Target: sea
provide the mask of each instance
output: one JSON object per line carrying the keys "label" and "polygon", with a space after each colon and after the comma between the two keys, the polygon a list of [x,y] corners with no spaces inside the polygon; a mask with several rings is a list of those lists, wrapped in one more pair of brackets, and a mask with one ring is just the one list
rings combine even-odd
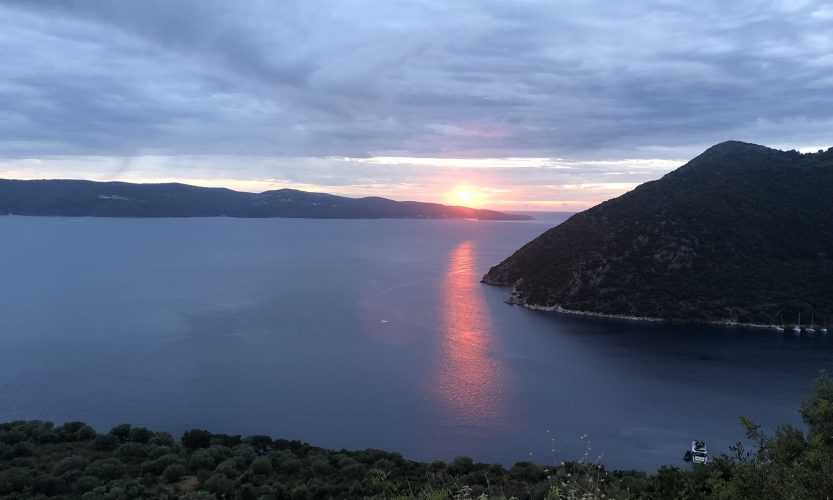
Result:
{"label": "sea", "polygon": [[653,471],[662,465],[686,466],[681,457],[693,439],[705,441],[714,456],[745,438],[739,419],[744,414],[771,432],[783,422],[801,426],[799,408],[819,370],[833,368],[833,335],[798,336],[762,329],[614,320],[533,311],[505,303],[509,290],[479,283],[485,272],[524,244],[565,219],[567,214],[535,214],[536,220],[519,222],[460,220],[342,220],[194,218],[129,219],[1,216],[0,221],[0,420],[86,421],[102,433],[124,422],[178,435],[194,427],[227,434],[265,434],[334,449],[375,448],[399,452],[409,459],[449,461],[458,456],[509,466],[522,460],[551,465],[570,460],[600,463],[608,468]]}

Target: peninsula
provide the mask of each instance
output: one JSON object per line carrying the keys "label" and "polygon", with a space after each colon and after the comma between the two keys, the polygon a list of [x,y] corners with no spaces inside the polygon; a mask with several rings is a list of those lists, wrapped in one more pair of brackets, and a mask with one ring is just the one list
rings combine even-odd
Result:
{"label": "peninsula", "polygon": [[533,240],[485,274],[483,283],[512,287],[510,302],[531,308],[615,317],[772,325],[801,323],[824,326],[833,316],[833,149],[805,154],[730,140],[713,146],[683,166],[655,181],[644,183],[632,191],[577,214]]}

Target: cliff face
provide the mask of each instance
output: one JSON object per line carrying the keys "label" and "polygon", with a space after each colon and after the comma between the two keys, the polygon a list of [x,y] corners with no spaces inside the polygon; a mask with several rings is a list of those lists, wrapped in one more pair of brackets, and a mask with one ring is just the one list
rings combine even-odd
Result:
{"label": "cliff face", "polygon": [[813,154],[784,152],[752,144],[730,141],[713,146],[690,162],[658,180],[643,184],[626,194],[578,214],[535,239],[489,271],[482,280],[486,283],[513,287],[513,302],[529,305],[619,315],[687,320],[775,323],[780,310],[786,323],[795,322],[800,309],[805,323],[813,312],[818,323],[830,316],[833,322],[833,148]]}
{"label": "cliff face", "polygon": [[0,180],[0,214],[62,216],[138,217],[182,217],[205,216],[323,218],[469,218],[487,220],[526,220],[527,216],[470,208],[418,202],[400,202],[378,197],[352,198],[287,189],[282,189],[256,194],[217,188],[207,188],[174,183],[166,184],[137,184],[118,182],[97,182],[78,180]]}

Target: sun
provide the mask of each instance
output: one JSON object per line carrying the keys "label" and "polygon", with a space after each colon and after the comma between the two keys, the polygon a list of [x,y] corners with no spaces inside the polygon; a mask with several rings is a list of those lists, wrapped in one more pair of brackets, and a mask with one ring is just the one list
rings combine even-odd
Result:
{"label": "sun", "polygon": [[474,201],[474,193],[470,189],[466,188],[460,188],[456,193],[456,197],[459,202],[465,205],[470,204]]}
{"label": "sun", "polygon": [[457,187],[453,194],[453,198],[456,204],[467,206],[474,206],[480,204],[481,200],[480,193],[475,189],[469,186],[464,185]]}

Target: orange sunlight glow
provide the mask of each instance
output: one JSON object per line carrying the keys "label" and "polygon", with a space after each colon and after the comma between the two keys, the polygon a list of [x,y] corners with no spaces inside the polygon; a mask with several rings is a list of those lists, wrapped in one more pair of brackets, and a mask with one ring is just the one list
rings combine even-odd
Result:
{"label": "orange sunlight glow", "polygon": [[484,198],[481,192],[476,188],[466,185],[462,185],[457,187],[450,197],[453,204],[471,207],[479,206],[484,202]]}
{"label": "orange sunlight glow", "polygon": [[442,287],[441,329],[444,337],[440,357],[440,365],[433,385],[436,397],[443,409],[453,415],[461,425],[484,425],[501,421],[507,413],[504,388],[507,375],[500,360],[491,354],[497,348],[489,308],[480,285],[476,258],[477,254],[474,241],[463,241],[451,253]]}

